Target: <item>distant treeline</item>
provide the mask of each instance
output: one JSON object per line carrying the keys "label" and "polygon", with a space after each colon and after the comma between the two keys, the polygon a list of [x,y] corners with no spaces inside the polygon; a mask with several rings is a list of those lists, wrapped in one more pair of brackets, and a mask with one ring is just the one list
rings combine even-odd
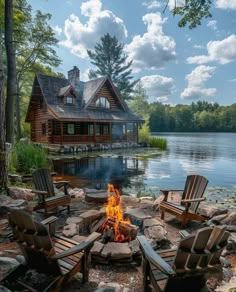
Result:
{"label": "distant treeline", "polygon": [[150,109],[149,123],[151,132],[166,132],[170,131],[183,132],[193,131],[212,132],[236,132],[236,103],[229,106],[221,106],[217,103],[212,104],[205,101],[198,101],[197,103],[193,103],[190,105],[178,105],[174,106],[166,105],[159,103],[154,103],[150,105]]}

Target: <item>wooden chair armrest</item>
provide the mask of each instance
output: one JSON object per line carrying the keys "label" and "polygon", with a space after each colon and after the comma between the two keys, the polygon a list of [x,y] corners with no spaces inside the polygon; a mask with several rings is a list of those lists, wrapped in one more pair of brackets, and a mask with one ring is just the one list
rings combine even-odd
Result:
{"label": "wooden chair armrest", "polygon": [[88,236],[85,240],[73,247],[63,252],[56,254],[50,257],[55,260],[58,259],[60,259],[66,257],[67,257],[76,253],[82,252],[83,251],[89,248],[93,245],[94,241],[101,237],[101,234],[96,232],[93,232],[92,234]]}
{"label": "wooden chair armrest", "polygon": [[140,244],[142,252],[143,252],[145,256],[151,264],[152,264],[164,273],[172,276],[176,274],[176,273],[171,266],[160,257],[153,249],[150,244],[147,240],[145,236],[137,236],[137,238]]}
{"label": "wooden chair armrest", "polygon": [[52,216],[48,217],[49,218],[43,220],[43,221],[40,222],[47,227],[50,235],[53,236],[55,234],[56,230],[56,222],[58,219],[58,218],[54,216]]}
{"label": "wooden chair armrest", "polygon": [[183,204],[187,203],[196,202],[200,202],[206,200],[206,198],[196,198],[194,199],[185,199],[181,200],[181,203],[185,203]]}
{"label": "wooden chair armrest", "polygon": [[51,216],[47,218],[40,222],[44,225],[49,225],[53,223],[59,219],[55,216]]}
{"label": "wooden chair armrest", "polygon": [[182,238],[183,238],[187,237],[191,234],[185,230],[180,230],[179,233],[180,234]]}
{"label": "wooden chair armrest", "polygon": [[53,181],[53,184],[57,185],[58,184],[62,184],[63,185],[68,184],[71,182],[69,181]]}
{"label": "wooden chair armrest", "polygon": [[49,194],[48,193],[47,191],[42,191],[33,189],[32,191],[31,189],[31,192],[43,195]]}

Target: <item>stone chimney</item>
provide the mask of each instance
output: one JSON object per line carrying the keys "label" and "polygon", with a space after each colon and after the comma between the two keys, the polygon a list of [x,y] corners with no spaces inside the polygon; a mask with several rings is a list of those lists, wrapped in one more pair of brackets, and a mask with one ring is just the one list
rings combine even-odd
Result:
{"label": "stone chimney", "polygon": [[80,81],[80,71],[75,65],[74,68],[72,70],[68,71],[68,78],[75,91],[76,91],[76,94],[78,97],[79,93],[79,89],[80,85],[79,87]]}

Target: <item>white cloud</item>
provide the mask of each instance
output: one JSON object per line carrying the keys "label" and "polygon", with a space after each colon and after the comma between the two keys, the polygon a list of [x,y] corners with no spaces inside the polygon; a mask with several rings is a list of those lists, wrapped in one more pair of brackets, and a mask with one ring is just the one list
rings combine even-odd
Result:
{"label": "white cloud", "polygon": [[140,79],[144,87],[149,98],[149,101],[152,102],[154,101],[167,102],[171,94],[173,93],[174,89],[173,79],[164,76],[158,75],[151,75],[147,76],[144,76]]}
{"label": "white cloud", "polygon": [[204,49],[204,46],[200,45],[194,45],[193,48],[198,49]]}
{"label": "white cloud", "polygon": [[236,0],[216,0],[216,7],[222,9],[229,9],[236,10]]}
{"label": "white cloud", "polygon": [[191,42],[191,37],[188,37],[187,40],[189,42]]}
{"label": "white cloud", "polygon": [[148,2],[143,2],[142,5],[147,7],[147,9],[152,9],[159,8],[163,5],[158,1],[154,1],[156,0]]}
{"label": "white cloud", "polygon": [[197,99],[215,96],[216,92],[217,92],[216,88],[207,88],[204,86],[207,81],[212,77],[215,71],[216,67],[212,67],[203,65],[199,65],[201,66],[196,67],[190,74],[186,75],[185,80],[189,81],[188,82],[187,88],[185,88],[183,92],[181,94],[181,98],[184,99]]}
{"label": "white cloud", "polygon": [[211,20],[207,22],[207,26],[213,30],[216,30],[217,28],[217,21],[215,20]]}
{"label": "white cloud", "polygon": [[118,41],[123,42],[127,35],[127,31],[122,19],[121,19],[114,15],[111,11],[107,10],[102,10],[102,5],[101,0],[90,0],[81,4],[81,14],[88,18],[88,21],[86,23],[82,23],[79,18],[79,17],[72,13],[65,22],[64,32],[67,40],[62,41],[61,44],[68,48],[75,55],[82,58],[87,58],[87,49],[93,49],[95,45],[100,39],[104,34],[108,33],[113,36],[117,37]]}
{"label": "white cloud", "polygon": [[145,69],[155,69],[162,68],[167,62],[171,60],[175,60],[176,56],[175,48],[176,44],[173,38],[168,36],[164,34],[162,25],[165,23],[166,19],[162,19],[161,13],[157,12],[158,13],[153,13],[147,14],[143,16],[143,21],[147,28],[147,32],[142,35],[138,35],[134,36],[130,44],[126,46],[127,53],[132,61],[133,59],[133,68],[135,72]]}
{"label": "white cloud", "polygon": [[54,32],[59,35],[62,33],[62,28],[57,25],[53,27]]}
{"label": "white cloud", "polygon": [[208,55],[201,55],[187,58],[187,62],[189,63],[193,63],[202,64],[209,62],[214,62],[212,61],[218,62],[221,64],[226,64],[232,62],[236,60],[236,35],[233,34],[228,37],[220,41],[210,41],[207,45],[207,47]]}
{"label": "white cloud", "polygon": [[235,79],[231,79],[228,81],[232,82],[236,82],[236,78]]}

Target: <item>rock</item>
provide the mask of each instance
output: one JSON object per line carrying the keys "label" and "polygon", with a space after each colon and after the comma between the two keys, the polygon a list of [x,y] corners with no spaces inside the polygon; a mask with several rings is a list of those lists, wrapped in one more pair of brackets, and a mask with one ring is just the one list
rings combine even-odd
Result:
{"label": "rock", "polygon": [[122,205],[125,206],[134,204],[139,203],[140,199],[136,197],[124,195],[123,195],[120,197]]}
{"label": "rock", "polygon": [[144,219],[152,218],[152,216],[148,214],[148,212],[139,208],[136,208],[132,209],[128,207],[127,207],[125,212],[125,216],[129,217],[131,220],[133,225],[134,224],[140,226],[142,225]]}
{"label": "rock", "polygon": [[132,252],[128,244],[128,243],[110,242],[108,242],[104,247],[101,253],[101,256],[106,257],[111,257],[114,259],[120,259],[127,258],[131,256],[132,256]]}
{"label": "rock", "polygon": [[17,267],[20,264],[16,259],[8,257],[0,257],[0,265],[2,273],[3,271],[7,273],[8,271],[13,269]]}
{"label": "rock", "polygon": [[91,254],[94,255],[100,255],[102,251],[103,247],[104,249],[104,244],[98,241],[95,241],[93,247],[91,249]]}
{"label": "rock", "polygon": [[143,222],[143,228],[155,226],[161,225],[162,227],[164,226],[162,221],[160,221],[154,218],[149,218],[151,219],[145,219]]}
{"label": "rock", "polygon": [[68,237],[72,237],[78,234],[79,232],[78,227],[75,223],[71,223],[69,224],[64,226],[64,228],[62,232],[64,236]]}
{"label": "rock", "polygon": [[66,220],[66,224],[71,224],[72,223],[77,224],[81,223],[82,220],[83,222],[83,218],[76,216],[78,217],[70,217]]}
{"label": "rock", "polygon": [[221,224],[232,225],[236,225],[236,212],[234,211],[232,211],[228,213],[227,216],[228,217],[226,217],[221,220]]}
{"label": "rock", "polygon": [[16,258],[16,259],[19,263],[25,265],[23,264],[27,264],[26,263],[25,257],[21,255],[17,255]]}
{"label": "rock", "polygon": [[34,199],[36,194],[32,193],[31,189],[22,188],[12,187],[11,187],[7,190],[9,190],[9,194],[12,199],[24,199],[22,200],[30,201]]}
{"label": "rock", "polygon": [[159,210],[159,206],[161,201],[164,199],[164,195],[161,195],[154,201],[153,206],[153,207],[156,211]]}
{"label": "rock", "polygon": [[101,216],[101,212],[97,210],[89,210],[85,212],[81,214],[80,213],[80,217],[87,221],[91,222],[96,219],[100,217]]}
{"label": "rock", "polygon": [[122,287],[120,284],[112,282],[113,283],[110,283],[100,282],[98,286],[98,290],[97,288],[94,292],[122,292],[123,288],[123,284]]}
{"label": "rock", "polygon": [[132,251],[134,255],[141,254],[141,252],[138,241],[136,238],[135,240],[133,240],[129,242],[129,246]]}
{"label": "rock", "polygon": [[85,196],[85,200],[88,202],[103,203],[107,202],[108,196],[107,191],[92,191],[88,189],[86,192]]}
{"label": "rock", "polygon": [[163,226],[159,225],[158,226],[154,226],[150,227],[144,229],[144,235],[148,238],[155,241],[157,250],[158,249],[166,249],[170,248],[171,244],[170,240],[168,240],[166,234],[167,236],[167,231],[165,230]]}
{"label": "rock", "polygon": [[0,215],[4,215],[8,213],[8,212],[12,207],[12,209],[16,209],[27,210],[28,205],[27,202],[27,201],[21,199],[17,200],[12,199],[10,196],[1,195],[0,208]]}
{"label": "rock", "polygon": [[201,203],[198,208],[198,213],[203,216],[210,218],[211,218],[218,215],[225,214],[228,212],[228,209],[217,205],[214,205],[205,203]]}
{"label": "rock", "polygon": [[69,192],[69,193],[72,198],[83,199],[85,198],[85,193],[83,189],[75,188],[73,190],[72,188]]}

